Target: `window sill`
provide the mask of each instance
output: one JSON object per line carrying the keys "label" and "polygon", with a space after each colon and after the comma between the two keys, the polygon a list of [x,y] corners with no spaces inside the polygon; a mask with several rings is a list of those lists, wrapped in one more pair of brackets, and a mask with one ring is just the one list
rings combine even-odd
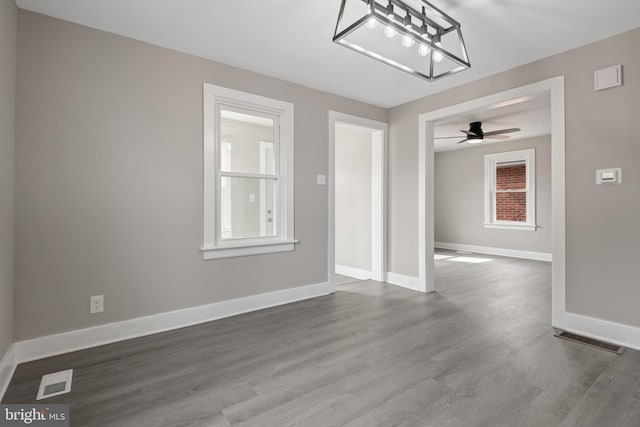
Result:
{"label": "window sill", "polygon": [[201,248],[202,254],[204,260],[218,259],[236,257],[293,251],[295,248],[295,244],[300,242],[296,240],[284,240],[282,241],[274,241],[246,244],[223,245],[212,247],[205,247]]}
{"label": "window sill", "polygon": [[484,227],[488,229],[499,229],[519,231],[536,231],[537,227],[536,225],[526,224],[520,224],[498,223],[484,223]]}

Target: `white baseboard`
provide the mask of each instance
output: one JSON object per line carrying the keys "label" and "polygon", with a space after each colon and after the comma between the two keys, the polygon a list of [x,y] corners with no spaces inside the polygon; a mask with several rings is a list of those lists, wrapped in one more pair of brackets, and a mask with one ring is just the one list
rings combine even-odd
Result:
{"label": "white baseboard", "polygon": [[9,385],[11,379],[15,370],[16,365],[14,349],[14,344],[11,344],[0,362],[0,401],[1,401]]}
{"label": "white baseboard", "polygon": [[443,242],[434,242],[434,246],[441,249],[458,250],[501,256],[527,259],[552,262],[552,254],[548,253],[536,252],[489,247]]}
{"label": "white baseboard", "polygon": [[419,279],[416,277],[407,276],[395,273],[389,272],[387,274],[386,283],[395,285],[410,289],[415,291],[419,291],[419,282],[418,284]]}
{"label": "white baseboard", "polygon": [[640,328],[580,315],[566,312],[565,315],[564,330],[603,341],[637,350],[640,350]]}
{"label": "white baseboard", "polygon": [[372,272],[347,266],[335,264],[335,273],[338,274],[358,279],[359,280],[368,280],[372,278]]}
{"label": "white baseboard", "polygon": [[118,322],[31,339],[14,343],[14,355],[15,363],[21,363],[134,338],[189,326],[293,302],[326,295],[333,293],[333,288],[329,282],[316,284],[266,293],[190,308]]}

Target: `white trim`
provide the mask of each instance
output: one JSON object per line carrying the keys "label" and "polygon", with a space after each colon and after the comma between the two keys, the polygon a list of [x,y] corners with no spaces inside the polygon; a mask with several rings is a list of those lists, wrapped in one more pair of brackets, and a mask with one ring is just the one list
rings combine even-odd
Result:
{"label": "white trim", "polygon": [[552,325],[561,328],[565,323],[564,317],[566,313],[566,202],[565,195],[566,191],[565,154],[565,103],[564,76],[547,80],[551,99],[551,123],[552,129],[551,133],[552,139],[551,149],[552,153],[552,250],[554,262],[552,269]]}
{"label": "white trim", "polygon": [[371,247],[372,253],[371,260],[372,274],[371,278],[380,282],[384,282],[387,267],[386,260],[386,239],[387,233],[386,214],[387,188],[386,184],[387,168],[386,160],[387,156],[386,134],[387,130],[386,126],[385,129],[372,132],[371,137],[371,205],[372,209],[371,226]]}
{"label": "white trim", "polygon": [[[484,157],[484,224],[485,228],[526,231],[536,231],[536,180],[535,149],[531,149],[485,154]],[[497,169],[498,163],[503,164],[507,163],[520,164],[523,160],[526,173],[526,189],[518,192],[526,192],[526,222],[499,221],[496,219],[497,213],[496,203],[497,203],[496,193]]]}
{"label": "white trim", "polygon": [[603,341],[637,350],[640,350],[640,328],[622,324],[566,312],[565,319],[566,324],[564,330]]}
{"label": "white trim", "polygon": [[292,240],[290,241],[279,241],[259,242],[248,244],[236,245],[220,246],[209,248],[201,248],[202,254],[204,260],[219,259],[223,258],[249,256],[254,255],[292,251],[295,249],[295,244],[300,242],[296,240]]}
{"label": "white trim", "polygon": [[498,229],[520,231],[536,231],[537,227],[536,225],[529,225],[518,223],[498,222],[496,223],[484,223],[484,228],[489,229]]}
{"label": "white trim", "polygon": [[343,265],[335,264],[335,273],[338,274],[354,278],[360,280],[368,280],[372,278],[372,272],[365,270]]}
{"label": "white trim", "polygon": [[[260,235],[265,236],[267,231],[268,217],[267,208],[266,185],[266,181],[261,179],[260,186],[260,203],[259,208],[260,214]],[[259,141],[259,162],[260,168],[259,170],[261,174],[266,174],[267,166],[266,159],[268,150],[274,151],[274,143],[267,141]],[[272,214],[272,224],[275,219]]]}
{"label": "white trim", "polygon": [[419,279],[416,277],[407,276],[391,272],[387,272],[387,278],[386,283],[398,286],[412,290],[416,291],[420,291],[420,286]]}
{"label": "white trim", "polygon": [[442,242],[434,242],[434,247],[442,249],[473,252],[477,253],[501,256],[534,260],[552,262],[552,254],[539,252],[518,250],[502,248],[488,247],[454,243]]}
{"label": "white trim", "polygon": [[[328,159],[327,177],[328,207],[327,216],[328,214],[327,231],[327,279],[331,284],[335,283],[335,120],[335,112],[329,111],[328,118],[329,136]],[[335,291],[335,284],[332,289]]]}
{"label": "white trim", "polygon": [[0,401],[3,399],[17,365],[15,357],[15,345],[11,344],[4,355],[0,363]]}
{"label": "white trim", "polygon": [[435,180],[433,176],[434,172],[434,133],[435,127],[433,122],[426,120],[431,116],[423,114],[419,116],[418,167],[418,215],[419,219],[418,226],[418,289],[423,292],[435,292],[435,279],[433,259],[433,233],[435,220],[434,205]]}
{"label": "white trim", "polygon": [[[273,242],[286,242],[295,244],[294,231],[294,105],[291,103],[205,83],[203,83],[203,143],[204,151],[203,162],[204,200],[202,256],[204,260],[278,252],[294,249],[284,249],[281,245],[277,247],[273,246]],[[218,168],[217,159],[220,154],[218,141],[222,141],[218,119],[220,105],[256,110],[256,114],[268,114],[274,116],[274,125],[279,130],[273,136],[277,138],[273,142],[278,154],[277,159],[278,203],[276,207],[276,238],[271,237],[248,239],[239,239],[231,243],[220,240],[217,207],[220,195],[218,189],[221,173]],[[242,174],[225,172],[224,176],[248,176],[263,177],[258,174]],[[271,243],[271,247],[253,244],[257,242]],[[245,250],[238,250],[243,246]]]}
{"label": "white trim", "polygon": [[266,293],[189,308],[118,322],[31,339],[14,343],[15,358],[17,363],[22,363],[79,350],[176,329],[289,303],[321,296],[327,295],[333,292],[333,286],[327,282]]}
{"label": "white trim", "polygon": [[328,182],[328,278],[332,283],[335,272],[335,128],[338,123],[342,126],[352,127],[371,132],[372,152],[372,250],[371,256],[372,266],[371,279],[382,282],[386,281],[387,257],[387,195],[388,190],[387,181],[388,171],[387,167],[388,127],[387,123],[377,121],[330,110],[328,115],[329,137]]}
{"label": "white trim", "polygon": [[419,192],[418,196],[419,214],[419,278],[422,289],[433,290],[434,264],[432,249],[434,245],[433,220],[434,211],[433,204],[433,187],[434,183],[433,164],[433,135],[435,123],[446,118],[493,107],[502,102],[549,94],[551,102],[552,202],[552,251],[554,260],[552,270],[552,325],[564,330],[566,271],[566,253],[565,156],[565,108],[564,75],[535,83],[419,115],[418,121],[419,129],[419,166],[418,171]]}

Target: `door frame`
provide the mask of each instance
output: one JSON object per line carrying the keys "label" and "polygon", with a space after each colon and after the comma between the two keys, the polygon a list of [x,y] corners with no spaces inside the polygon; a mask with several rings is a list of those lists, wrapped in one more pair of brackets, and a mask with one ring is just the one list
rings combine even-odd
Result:
{"label": "door frame", "polygon": [[544,95],[550,96],[551,112],[552,196],[552,326],[564,329],[566,309],[565,298],[566,276],[566,246],[565,165],[565,106],[564,75],[444,108],[421,114],[418,119],[419,133],[419,183],[418,187],[419,217],[419,290],[423,292],[432,292],[436,290],[434,275],[435,270],[433,254],[434,247],[434,127],[437,122],[446,118],[485,108],[491,108],[515,100]]}
{"label": "door frame", "polygon": [[386,123],[329,110],[328,118],[329,134],[328,189],[328,280],[334,291],[335,265],[335,134],[336,125],[343,124],[359,128],[363,128],[372,132],[372,238],[372,280],[383,282],[386,281],[387,269],[387,184],[388,177],[387,164],[388,138],[388,124]]}

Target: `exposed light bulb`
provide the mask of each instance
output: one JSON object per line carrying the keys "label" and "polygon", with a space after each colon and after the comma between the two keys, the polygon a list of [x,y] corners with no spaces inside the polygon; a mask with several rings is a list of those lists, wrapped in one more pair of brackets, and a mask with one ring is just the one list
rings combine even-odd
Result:
{"label": "exposed light bulb", "polygon": [[372,18],[371,16],[367,22],[366,27],[370,29],[372,29],[376,27],[377,26],[377,22],[376,18],[372,16]]}
{"label": "exposed light bulb", "polygon": [[414,44],[414,40],[409,36],[404,34],[402,42],[403,46],[408,48],[412,46]]}
{"label": "exposed light bulb", "polygon": [[[433,58],[435,62],[440,63],[444,59],[444,55],[442,53],[438,52],[434,52],[434,54]],[[442,45],[441,42],[436,42],[435,45],[439,47],[443,46]]]}
{"label": "exposed light bulb", "polygon": [[418,51],[419,55],[423,56],[427,56],[431,51],[431,49],[425,44],[420,44]]}
{"label": "exposed light bulb", "polygon": [[395,35],[395,29],[392,27],[388,25],[387,27],[386,25],[384,32],[386,37],[391,38],[393,38]]}

